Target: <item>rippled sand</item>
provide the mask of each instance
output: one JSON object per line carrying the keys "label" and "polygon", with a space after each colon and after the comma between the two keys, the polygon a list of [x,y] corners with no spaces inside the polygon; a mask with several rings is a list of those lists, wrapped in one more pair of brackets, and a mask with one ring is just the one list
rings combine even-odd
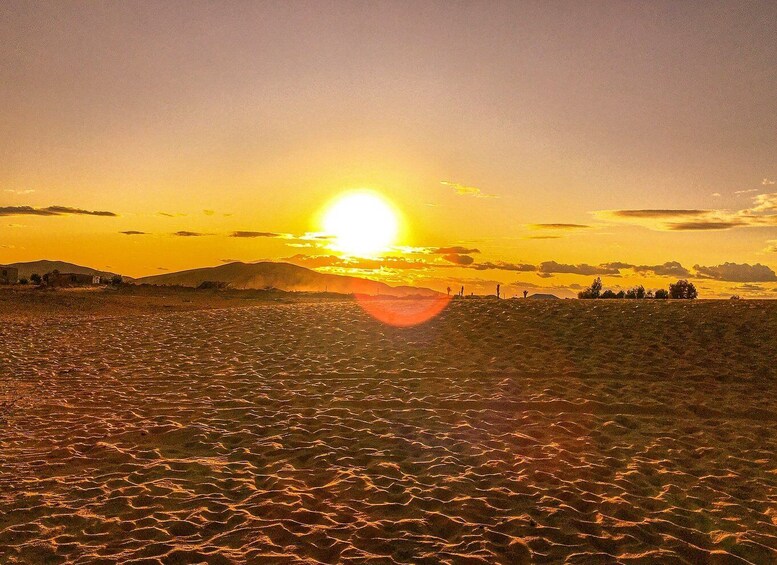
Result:
{"label": "rippled sand", "polygon": [[428,324],[410,329],[390,328],[371,319],[354,303],[295,304],[123,317],[25,321],[0,325],[0,379],[11,377],[0,391],[21,398],[0,424],[0,562],[49,563],[69,562],[446,563],[773,563],[777,562],[777,304],[752,303],[460,301]]}

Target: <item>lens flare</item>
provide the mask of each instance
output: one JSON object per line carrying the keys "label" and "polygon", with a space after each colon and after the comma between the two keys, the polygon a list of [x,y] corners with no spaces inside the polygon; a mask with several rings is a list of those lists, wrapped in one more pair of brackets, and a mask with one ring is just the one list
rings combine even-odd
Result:
{"label": "lens flare", "polygon": [[403,298],[391,299],[366,295],[356,295],[357,303],[372,317],[386,324],[397,327],[411,327],[427,322],[441,313],[450,302],[450,297],[445,295],[426,298]]}

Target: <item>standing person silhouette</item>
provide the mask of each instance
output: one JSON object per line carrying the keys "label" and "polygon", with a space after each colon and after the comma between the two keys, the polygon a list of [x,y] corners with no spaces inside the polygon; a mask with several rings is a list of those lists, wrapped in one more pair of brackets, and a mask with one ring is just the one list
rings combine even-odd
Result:
{"label": "standing person silhouette", "polygon": [[496,294],[497,298],[500,298],[500,284],[497,284],[496,287]]}
{"label": "standing person silhouette", "polygon": [[448,285],[447,290],[447,295],[450,296],[451,289]]}
{"label": "standing person silhouette", "polygon": [[463,299],[464,295],[464,286],[461,287],[460,295]]}

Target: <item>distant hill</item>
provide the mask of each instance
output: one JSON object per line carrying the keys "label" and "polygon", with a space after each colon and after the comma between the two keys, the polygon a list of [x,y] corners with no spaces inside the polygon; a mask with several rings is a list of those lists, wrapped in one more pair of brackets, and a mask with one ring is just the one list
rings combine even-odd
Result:
{"label": "distant hill", "polygon": [[529,299],[544,300],[559,300],[559,297],[555,295],[551,294],[541,293],[536,293],[529,296],[528,297]]}
{"label": "distant hill", "polygon": [[324,291],[347,294],[354,293],[372,295],[382,295],[402,297],[415,295],[436,296],[440,294],[432,289],[403,286],[393,287],[381,282],[354,277],[320,273],[307,268],[282,262],[268,262],[250,263],[235,262],[213,267],[201,268],[139,278],[133,281],[137,284],[197,286],[206,281],[229,283],[231,288],[242,289],[261,289],[269,287],[287,291]]}
{"label": "distant hill", "polygon": [[[41,275],[57,270],[62,273],[90,274],[94,274],[109,278],[116,274],[109,272],[61,261],[39,260],[40,261],[14,263],[8,264],[8,266],[17,268],[19,272],[19,278],[28,278],[34,273]],[[124,277],[127,281],[132,280],[128,277]]]}

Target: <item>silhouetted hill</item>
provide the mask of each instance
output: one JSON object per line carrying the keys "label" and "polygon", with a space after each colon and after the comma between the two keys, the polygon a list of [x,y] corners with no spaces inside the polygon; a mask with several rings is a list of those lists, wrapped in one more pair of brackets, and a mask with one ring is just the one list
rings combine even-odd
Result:
{"label": "silhouetted hill", "polygon": [[[113,277],[115,273],[105,271],[61,261],[41,260],[37,261],[12,263],[7,265],[19,269],[19,278],[28,278],[34,273],[41,275],[57,270],[62,273],[91,274],[95,274],[108,278]],[[123,278],[131,280],[128,276]]]}
{"label": "silhouetted hill", "polygon": [[384,283],[356,277],[320,273],[304,267],[281,262],[268,262],[250,263],[235,262],[213,267],[201,268],[139,278],[134,281],[139,284],[197,286],[206,281],[228,282],[231,288],[242,289],[260,289],[271,287],[288,291],[324,291],[347,294],[355,293],[372,295],[405,296],[419,295],[430,296],[440,294],[430,289],[404,286],[392,287]]}

